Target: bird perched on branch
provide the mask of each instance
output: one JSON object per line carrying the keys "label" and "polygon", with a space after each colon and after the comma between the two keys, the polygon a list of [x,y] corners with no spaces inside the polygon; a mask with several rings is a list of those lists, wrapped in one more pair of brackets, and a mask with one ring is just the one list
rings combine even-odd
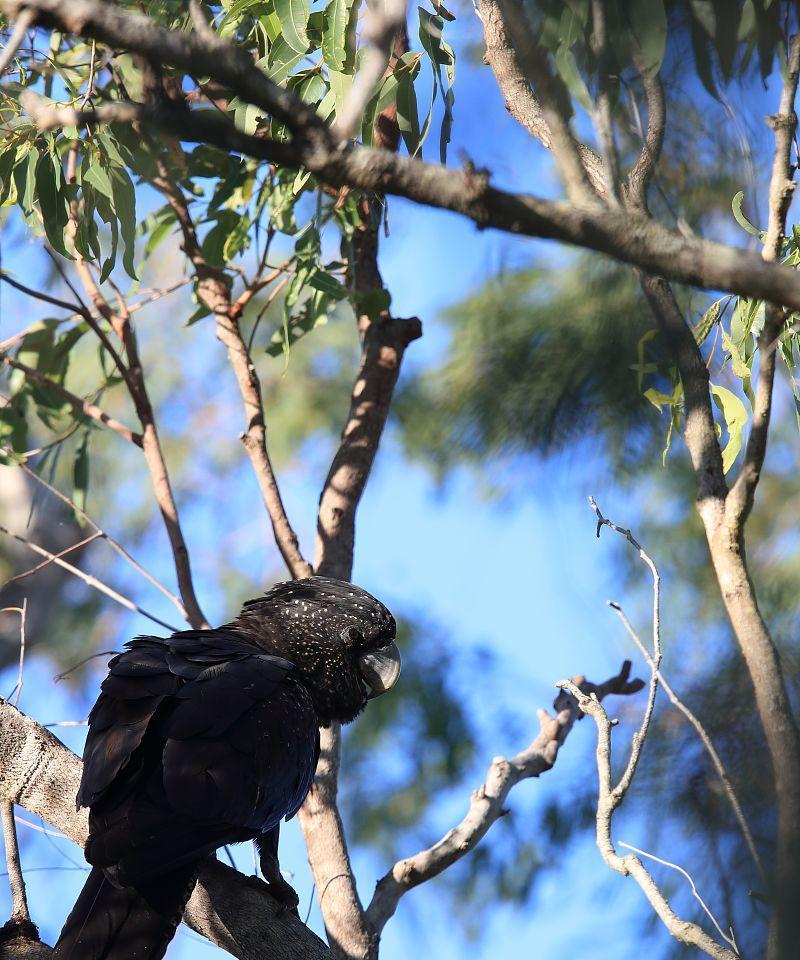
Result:
{"label": "bird perched on branch", "polygon": [[92,871],[62,931],[53,956],[58,960],[160,960],[174,934],[204,859],[224,844],[254,839],[267,887],[283,907],[296,908],[298,896],[280,874],[277,853],[280,821],[295,816],[311,785],[319,753],[319,727],[355,719],[370,698],[389,690],[401,671],[394,617],[376,598],[350,583],[319,577],[278,584],[262,597],[246,602],[237,619],[217,629],[179,632],[166,639],[140,637],[128,642],[126,651],[113,659],[90,717],[77,807],[89,807],[89,838],[84,849]]}

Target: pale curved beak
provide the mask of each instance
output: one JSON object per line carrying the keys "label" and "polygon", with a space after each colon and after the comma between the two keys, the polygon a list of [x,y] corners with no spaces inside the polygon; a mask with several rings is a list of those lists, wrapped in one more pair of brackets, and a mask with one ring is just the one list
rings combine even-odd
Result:
{"label": "pale curved beak", "polygon": [[388,646],[376,651],[365,654],[359,659],[359,668],[362,676],[370,688],[369,700],[386,692],[396,683],[401,671],[401,658],[399,649],[395,642],[391,642]]}

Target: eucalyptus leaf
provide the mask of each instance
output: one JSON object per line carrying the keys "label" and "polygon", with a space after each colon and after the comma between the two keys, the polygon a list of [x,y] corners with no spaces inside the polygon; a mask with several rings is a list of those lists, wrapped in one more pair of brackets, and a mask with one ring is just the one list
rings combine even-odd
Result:
{"label": "eucalyptus leaf", "polygon": [[748,420],[748,414],[743,402],[736,394],[724,387],[712,384],[710,388],[715,404],[722,413],[728,434],[728,441],[722,451],[723,471],[727,474],[738,456],[742,446],[743,429]]}

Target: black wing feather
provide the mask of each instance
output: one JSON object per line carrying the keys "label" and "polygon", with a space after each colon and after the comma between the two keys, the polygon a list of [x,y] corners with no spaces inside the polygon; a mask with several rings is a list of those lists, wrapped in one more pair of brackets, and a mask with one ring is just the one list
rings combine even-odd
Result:
{"label": "black wing feather", "polygon": [[318,753],[317,717],[305,688],[291,677],[292,663],[264,653],[226,631],[186,631],[164,640],[146,637],[131,641],[126,652],[111,660],[100,698],[91,714],[78,804],[91,806],[88,860],[113,871],[124,882],[134,882],[192,861],[223,844],[254,837],[297,811],[311,785]]}

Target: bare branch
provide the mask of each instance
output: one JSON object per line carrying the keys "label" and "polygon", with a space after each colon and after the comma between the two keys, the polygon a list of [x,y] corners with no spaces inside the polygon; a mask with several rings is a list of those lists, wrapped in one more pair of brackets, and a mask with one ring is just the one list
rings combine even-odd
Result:
{"label": "bare branch", "polygon": [[[111,326],[125,351],[125,362],[120,356],[99,323],[88,311],[84,312],[85,319],[111,356],[127,388],[142,427],[142,447],[150,476],[153,491],[170,543],[184,614],[190,625],[197,629],[209,626],[196,597],[189,554],[180,523],[179,514],[161,444],[154,411],[149,397],[136,335],[126,303],[118,291],[119,311],[114,311],[95,282],[90,266],[75,249],[75,265],[83,286],[95,309]],[[67,182],[74,182],[77,156],[77,144],[73,144],[69,153],[66,176]],[[72,238],[76,235],[80,223],[77,200],[70,205],[69,225]]]}
{"label": "bare branch", "polygon": [[12,902],[11,922],[15,924],[25,923],[30,925],[31,921],[27,900],[24,878],[22,873],[13,810],[14,803],[3,801],[0,805],[3,833],[5,843],[6,859]]}
{"label": "bare branch", "polygon": [[[553,703],[554,717],[544,710],[538,710],[540,732],[528,747],[509,760],[502,757],[495,757],[489,768],[485,782],[472,795],[469,811],[461,822],[431,847],[398,862],[379,882],[367,911],[367,919],[377,936],[394,913],[402,896],[414,887],[434,877],[465,856],[477,845],[496,821],[509,812],[504,807],[509,791],[522,780],[538,777],[553,767],[559,751],[575,722],[582,715],[573,696],[560,692]],[[609,695],[632,695],[644,687],[642,680],[630,680],[631,661],[625,661],[619,673],[600,684],[589,683],[582,677],[573,678],[577,688],[602,700]]]}
{"label": "bare branch", "polygon": [[26,649],[27,598],[24,598],[21,607],[7,607],[0,609],[0,612],[15,612],[20,614],[20,648],[18,664],[18,674],[16,684],[7,698],[10,701],[13,696],[14,700],[14,706],[17,706],[22,691],[24,680],[24,665]]}
{"label": "bare branch", "polygon": [[387,418],[403,355],[409,343],[421,336],[422,328],[419,319],[381,318],[374,322],[363,316],[360,323],[362,338],[361,362],[352,391],[350,409],[340,445],[333,459],[321,495],[317,526],[315,570],[322,575],[350,579],[354,544],[356,511],[373,464]]}
{"label": "bare branch", "polygon": [[682,874],[690,884],[693,895],[712,922],[723,940],[729,944],[735,953],[739,954],[732,928],[730,932],[730,936],[725,934],[720,925],[707,905],[700,895],[692,877],[685,869],[674,863],[663,859],[653,854],[640,849],[620,840],[619,845],[671,868]]}
{"label": "bare branch", "polygon": [[25,374],[26,378],[41,384],[54,391],[78,411],[105,425],[137,446],[142,447],[143,443],[143,438],[141,434],[133,432],[126,426],[106,413],[95,404],[88,402],[73,394],[58,383],[45,376],[38,371],[9,356],[5,352],[0,352],[0,363],[19,370]]}
{"label": "bare branch", "polygon": [[0,272],[0,280],[4,281],[28,296],[61,308],[66,310],[75,315],[82,316],[83,312],[81,306],[64,301],[28,287],[15,279],[5,272]]}
{"label": "bare branch", "polygon": [[622,857],[616,852],[611,834],[611,820],[614,811],[619,804],[614,801],[611,786],[611,732],[613,724],[597,698],[584,695],[575,684],[569,681],[563,681],[558,686],[575,696],[581,709],[595,720],[598,732],[597,763],[600,786],[596,819],[597,844],[606,863],[614,870],[624,876],[633,876],[653,908],[671,935],[680,942],[697,948],[716,960],[738,960],[737,954],[719,944],[698,925],[677,916],[647,870],[636,856],[630,855]]}
{"label": "bare branch", "polygon": [[7,535],[28,547],[32,551],[61,567],[128,609],[144,616],[168,630],[175,632],[177,628],[149,613],[127,598],[118,593],[97,578],[82,571],[56,555],[18,534],[12,532],[4,526],[0,525],[0,533]]}
{"label": "bare branch", "polygon": [[569,198],[575,204],[592,204],[597,199],[590,185],[579,151],[568,121],[560,81],[552,75],[547,52],[534,38],[523,8],[511,0],[496,0],[512,47],[537,96],[550,136],[550,147]]}
{"label": "bare branch", "polygon": [[617,614],[629,635],[641,653],[651,670],[655,672],[669,700],[686,718],[693,727],[710,757],[730,803],[739,826],[762,881],[766,886],[768,882],[762,862],[733,785],[725,767],[710,737],[701,722],[691,710],[677,695],[660,670],[656,668],[651,655],[634,630],[622,608],[618,603],[609,600],[609,605]]}
{"label": "bare branch", "polygon": [[35,481],[64,503],[96,531],[97,535],[106,542],[142,576],[168,598],[173,603],[184,618],[188,620],[188,616],[181,600],[148,571],[116,540],[106,532],[81,508],[71,499],[46,481],[35,471],[29,467],[26,463],[22,462],[17,465]]}
{"label": "bare branch", "polygon": [[648,115],[647,128],[639,157],[628,175],[625,187],[626,202],[629,207],[647,213],[647,192],[661,154],[666,123],[666,107],[662,82],[658,75],[653,76],[642,70],[640,74],[646,98]]}
{"label": "bare branch", "polygon": [[678,369],[684,393],[684,439],[691,458],[698,490],[698,511],[711,524],[713,516],[721,515],[728,491],[710,398],[710,384],[708,370],[690,328],[686,322],[669,284],[661,276],[643,276],[641,280],[643,290]]}
{"label": "bare branch", "polygon": [[623,528],[603,516],[593,497],[589,497],[589,502],[597,517],[597,525],[596,534],[599,539],[602,527],[607,526],[628,540],[651,571],[653,583],[653,608],[652,612],[653,634],[653,653],[649,661],[651,672],[647,703],[639,729],[633,736],[629,760],[625,770],[617,784],[609,794],[612,809],[621,804],[635,774],[652,717],[658,688],[661,657],[660,624],[660,575],[654,562],[627,528]]}
{"label": "bare branch", "polygon": [[183,192],[163,162],[159,161],[159,177],[155,184],[164,194],[175,213],[183,234],[185,252],[193,264],[198,280],[198,293],[215,317],[217,337],[225,347],[243,400],[247,426],[241,438],[256,476],[271,523],[276,544],[292,577],[300,578],[310,575],[311,567],[301,553],[297,536],[286,513],[267,448],[266,431],[260,380],[240,330],[239,318],[248,301],[247,289],[236,303],[232,302],[230,284],[224,273],[208,265],[203,257],[193,221]]}
{"label": "bare branch", "polygon": [[19,581],[30,576],[59,559],[87,545],[100,537],[99,533],[96,532],[74,544],[68,546],[54,555],[31,568],[21,573],[11,577],[0,587],[1,590],[10,583]]}

